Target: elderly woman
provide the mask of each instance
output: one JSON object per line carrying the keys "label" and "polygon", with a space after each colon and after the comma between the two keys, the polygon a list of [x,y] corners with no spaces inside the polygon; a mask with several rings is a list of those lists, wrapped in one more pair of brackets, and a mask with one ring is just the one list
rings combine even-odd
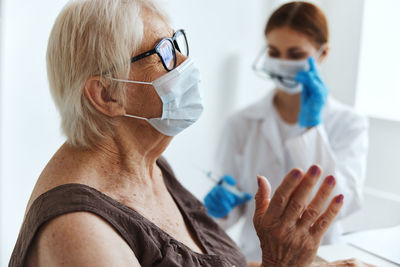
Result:
{"label": "elderly woman", "polygon": [[[208,217],[202,204],[179,184],[168,164],[161,156],[173,137],[198,119],[203,110],[199,81],[199,72],[188,55],[187,39],[183,30],[174,31],[169,25],[166,15],[151,0],[77,0],[67,4],[56,20],[49,39],[47,55],[48,76],[52,94],[61,116],[63,130],[67,139],[51,159],[39,177],[31,196],[21,230],[10,261],[10,266],[248,266],[246,260],[232,240]],[[298,169],[291,170],[271,200],[269,183],[264,177],[258,177],[259,189],[255,197],[256,205],[254,224],[260,240],[263,257],[261,266],[308,266],[312,263],[322,236],[339,211],[343,203],[342,195],[334,197],[326,211],[321,213],[333,187],[329,181],[334,178],[328,176],[309,206],[307,199],[321,172],[320,167],[314,166],[304,174]]]}

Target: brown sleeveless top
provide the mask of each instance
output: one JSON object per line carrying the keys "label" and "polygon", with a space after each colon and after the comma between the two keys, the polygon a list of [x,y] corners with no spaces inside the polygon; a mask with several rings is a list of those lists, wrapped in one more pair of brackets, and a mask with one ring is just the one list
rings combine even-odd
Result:
{"label": "brown sleeveless top", "polygon": [[181,212],[187,225],[197,238],[204,249],[205,254],[198,254],[166,233],[150,221],[132,209],[91,187],[81,184],[65,184],[54,188],[39,196],[33,203],[28,212],[21,229],[9,263],[10,267],[24,266],[27,254],[36,234],[41,226],[52,219],[63,214],[81,211],[90,212],[99,216],[109,223],[127,243],[133,251],[141,266],[238,266],[248,266],[244,257],[235,244],[227,235],[206,213],[204,206],[178,182],[169,165],[164,159],[160,158],[157,162],[162,171],[165,183]]}

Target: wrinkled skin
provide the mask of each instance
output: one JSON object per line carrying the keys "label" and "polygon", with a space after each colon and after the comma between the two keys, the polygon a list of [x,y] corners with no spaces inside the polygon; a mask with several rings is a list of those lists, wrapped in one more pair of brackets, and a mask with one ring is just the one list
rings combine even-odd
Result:
{"label": "wrinkled skin", "polygon": [[319,190],[310,203],[308,204],[308,199],[321,173],[321,169],[314,164],[304,175],[300,170],[296,169],[292,170],[284,179],[282,183],[277,189],[271,200],[270,197],[271,188],[265,177],[258,177],[259,188],[255,197],[256,203],[256,208],[253,220],[255,228],[261,244],[262,254],[262,266],[294,266],[298,267],[311,265],[313,261],[322,238],[327,229],[341,209],[343,202],[343,195],[336,196],[332,199],[327,209],[323,212],[324,207],[335,185],[335,180],[333,176],[326,177]]}

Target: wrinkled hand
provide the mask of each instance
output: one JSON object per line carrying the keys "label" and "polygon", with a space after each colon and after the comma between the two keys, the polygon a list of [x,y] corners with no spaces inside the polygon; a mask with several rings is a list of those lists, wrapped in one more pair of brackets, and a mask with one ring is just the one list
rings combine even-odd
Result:
{"label": "wrinkled hand", "polygon": [[321,114],[327,98],[328,94],[328,90],[318,74],[318,71],[315,65],[314,59],[310,57],[308,59],[310,67],[310,70],[306,71],[299,71],[296,76],[295,80],[303,85],[303,88],[301,96],[301,104],[299,116],[299,122],[300,126],[307,127],[313,127],[319,125],[322,121]]}
{"label": "wrinkled hand", "polygon": [[[222,218],[228,215],[233,208],[246,202],[253,198],[252,194],[244,193],[240,196],[233,193],[229,191],[221,184],[217,184],[217,185],[213,187],[211,191],[205,196],[204,200],[204,204],[207,209],[208,214],[216,218]],[[233,186],[237,183],[231,175],[226,175],[222,178],[222,182]]]}
{"label": "wrinkled hand", "polygon": [[319,190],[312,200],[307,206],[308,199],[321,173],[321,169],[314,164],[304,175],[299,169],[294,169],[286,176],[281,184],[277,189],[272,199],[269,199],[271,188],[266,178],[258,176],[259,189],[255,197],[256,207],[253,219],[254,225],[261,244],[262,254],[262,266],[294,266],[299,267],[306,266],[310,266],[315,257],[319,245],[324,234],[338,213],[343,203],[343,196],[339,195],[334,198],[324,213],[320,215],[335,185],[335,180],[333,176],[326,177]]}

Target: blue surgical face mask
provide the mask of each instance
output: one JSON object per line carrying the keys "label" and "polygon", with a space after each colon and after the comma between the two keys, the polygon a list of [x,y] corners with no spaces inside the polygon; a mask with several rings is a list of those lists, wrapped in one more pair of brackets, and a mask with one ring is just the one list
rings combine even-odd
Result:
{"label": "blue surgical face mask", "polygon": [[161,100],[163,105],[161,118],[146,118],[129,114],[124,115],[128,117],[145,120],[153,126],[157,130],[163,134],[169,136],[174,136],[190,126],[199,119],[203,111],[203,101],[202,92],[199,86],[200,80],[200,71],[196,68],[192,59],[188,58],[176,68],[162,76],[152,82],[145,82],[116,79],[113,80],[122,82],[140,84],[152,85],[155,89]]}

